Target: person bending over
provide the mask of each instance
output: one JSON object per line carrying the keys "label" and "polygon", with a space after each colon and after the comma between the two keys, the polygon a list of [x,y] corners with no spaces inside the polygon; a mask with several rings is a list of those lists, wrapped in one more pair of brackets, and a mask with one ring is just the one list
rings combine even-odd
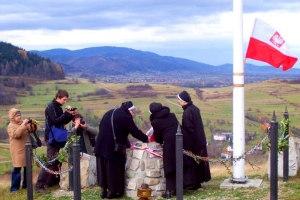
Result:
{"label": "person bending over", "polygon": [[[148,142],[148,137],[140,130],[138,128],[134,122],[133,118],[136,108],[130,100],[126,102],[122,103],[121,107],[116,109],[112,109],[105,113],[101,121],[99,126],[99,130],[94,151],[96,157],[98,185],[101,187],[100,198],[106,198],[110,199],[117,198],[123,196],[124,192],[125,182],[125,172],[126,154],[126,150],[124,153],[124,148],[128,147],[129,149],[130,145],[126,145],[128,142],[128,135],[130,134],[137,139],[143,142]],[[118,144],[118,148],[116,148],[116,144]]]}

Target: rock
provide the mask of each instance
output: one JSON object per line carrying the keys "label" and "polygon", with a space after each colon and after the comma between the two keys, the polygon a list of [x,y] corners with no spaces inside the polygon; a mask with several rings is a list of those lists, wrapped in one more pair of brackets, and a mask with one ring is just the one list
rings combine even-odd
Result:
{"label": "rock", "polygon": [[[126,179],[125,192],[126,196],[134,199],[138,199],[137,195],[138,187],[139,189],[143,183],[147,183],[152,190],[152,197],[150,198],[155,198],[155,196],[161,196],[165,189],[165,179],[163,175],[163,165],[162,158],[153,155],[145,150],[134,149],[132,155],[127,157],[128,161],[126,169]],[[150,143],[139,143],[137,147],[144,148],[148,147],[153,150],[159,150],[154,152],[162,156],[162,146],[157,143],[152,142]]]}
{"label": "rock", "polygon": [[[289,176],[296,176],[298,170],[300,166],[300,139],[295,137],[289,137]],[[278,175],[279,177],[283,177],[283,153],[278,153]],[[269,177],[270,175],[270,155],[269,153],[268,163],[268,167],[267,171]]]}
{"label": "rock", "polygon": [[[86,188],[92,185],[96,184],[97,180],[96,165],[96,157],[83,153],[81,158],[80,161],[80,172],[81,188]],[[69,188],[69,173],[65,173],[60,175],[60,181],[59,186],[60,184],[61,189],[68,190]],[[61,170],[63,170],[61,171],[68,169],[68,164],[63,162]]]}

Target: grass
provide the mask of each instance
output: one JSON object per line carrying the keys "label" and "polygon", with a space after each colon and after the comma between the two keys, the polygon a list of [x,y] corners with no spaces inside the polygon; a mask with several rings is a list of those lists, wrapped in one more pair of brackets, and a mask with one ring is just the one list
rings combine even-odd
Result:
{"label": "grass", "polygon": [[[266,175],[267,167],[266,156],[253,155],[250,159],[254,159],[254,166],[247,163],[245,166],[245,174],[251,179],[263,179],[262,183],[259,187],[255,187],[231,189],[220,189],[220,185],[223,181],[231,176],[226,170],[224,166],[216,163],[211,165],[212,180],[203,184],[203,187],[195,191],[188,191],[184,190],[184,199],[187,200],[203,199],[212,200],[242,199],[247,200],[260,199],[270,199],[270,185],[267,174]],[[278,195],[279,199],[293,200],[300,199],[299,188],[300,190],[300,174],[298,173],[295,177],[289,177],[288,183],[283,183],[282,177],[278,179]],[[18,200],[22,200],[27,198],[27,190],[21,190],[16,193],[11,194],[9,191],[10,175],[6,174],[7,175],[1,175],[1,179],[0,194],[2,194],[1,199]],[[41,200],[55,200],[53,199],[69,200],[73,199],[72,192],[60,190],[59,186],[55,186],[47,189],[51,191],[51,194],[45,195],[34,193],[34,199]],[[100,189],[97,185],[81,190],[81,196],[83,200],[93,200],[99,199]],[[36,179],[38,170],[35,170],[34,175],[34,182]],[[132,198],[124,197],[120,199],[130,200]],[[172,200],[176,199],[174,196]],[[6,180],[5,184],[2,183]]]}
{"label": "grass", "polygon": [[[13,167],[12,165],[11,158],[9,150],[9,145],[7,144],[0,143],[0,175],[2,175],[6,174],[11,171]],[[41,155],[46,153],[46,147],[44,146],[41,147],[36,149],[34,152],[37,155]],[[37,168],[34,164],[34,169],[38,169]]]}

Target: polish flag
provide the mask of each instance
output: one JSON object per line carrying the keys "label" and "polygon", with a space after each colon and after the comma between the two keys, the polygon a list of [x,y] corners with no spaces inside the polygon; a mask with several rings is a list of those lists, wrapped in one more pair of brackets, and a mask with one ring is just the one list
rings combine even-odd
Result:
{"label": "polish flag", "polygon": [[252,34],[250,38],[246,55],[246,58],[249,58],[265,62],[278,69],[282,64],[283,68],[283,72],[293,67],[293,65],[297,62],[298,58],[292,55],[289,51],[285,41],[279,33],[273,28],[269,25],[262,21],[256,18]]}

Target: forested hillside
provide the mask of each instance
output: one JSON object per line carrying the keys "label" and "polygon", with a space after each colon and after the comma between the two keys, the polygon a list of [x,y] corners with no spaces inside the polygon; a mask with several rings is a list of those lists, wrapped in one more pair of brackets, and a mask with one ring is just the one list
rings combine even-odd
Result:
{"label": "forested hillside", "polygon": [[37,55],[38,54],[28,52],[25,50],[18,47],[14,46],[10,43],[0,42],[0,76],[25,76],[29,77],[40,78],[48,80],[57,79],[61,79],[65,77],[65,74],[63,69],[60,65],[56,63],[52,63],[50,59],[46,59]]}
{"label": "forested hillside", "polygon": [[30,90],[32,84],[40,80],[56,80],[65,78],[65,73],[63,68],[59,64],[51,62],[48,58],[46,59],[34,53],[28,52],[21,48],[12,45],[12,44],[4,42],[0,42],[0,105],[11,104],[16,104],[16,95],[23,95],[19,92],[23,90]]}

